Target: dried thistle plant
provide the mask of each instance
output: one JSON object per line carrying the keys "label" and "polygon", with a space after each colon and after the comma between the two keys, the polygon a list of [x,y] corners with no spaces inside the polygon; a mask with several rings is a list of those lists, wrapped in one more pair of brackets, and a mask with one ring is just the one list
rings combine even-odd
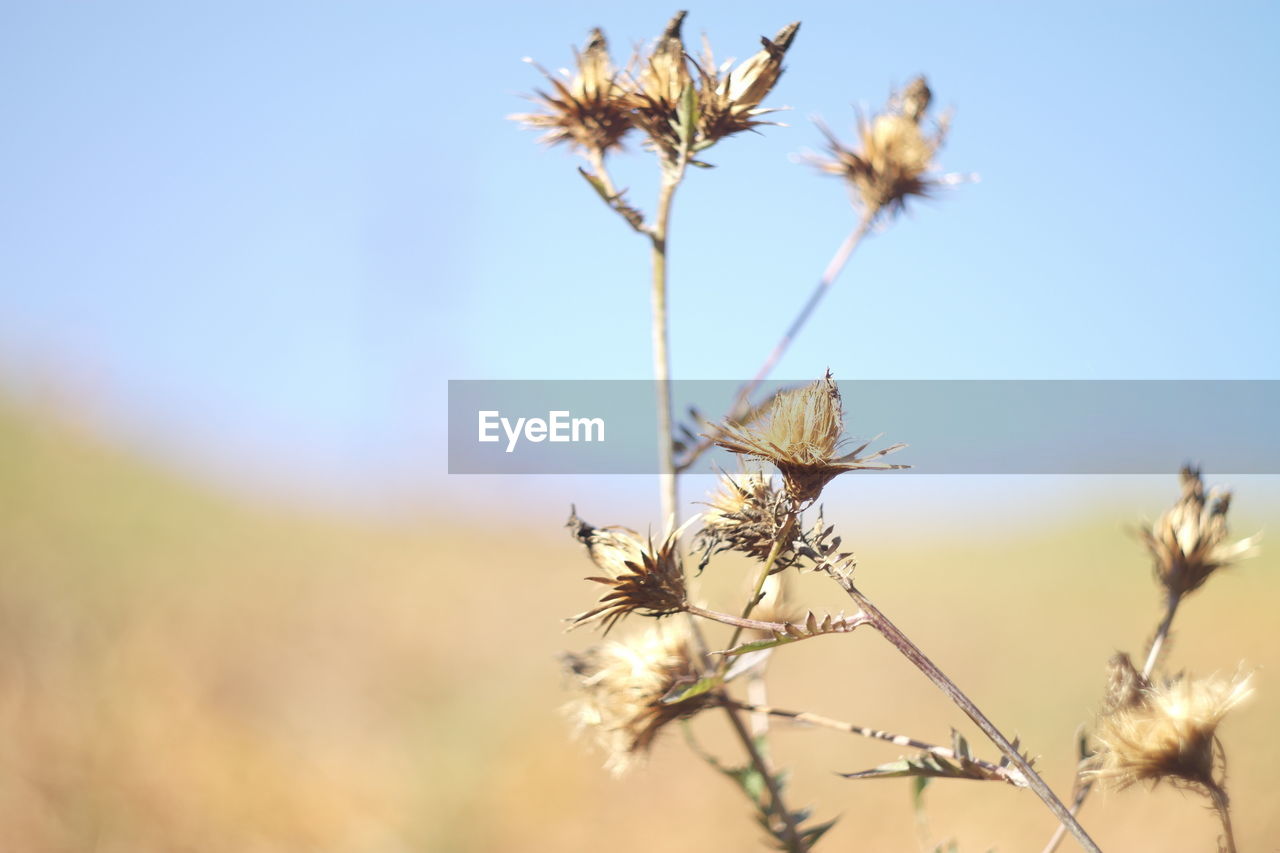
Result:
{"label": "dried thistle plant", "polygon": [[838,389],[829,372],[825,378],[806,387],[777,395],[763,428],[728,423],[719,431],[708,435],[717,445],[730,451],[773,464],[781,472],[787,497],[798,507],[807,506],[817,498],[826,484],[839,475],[848,471],[902,469],[910,466],[877,462],[882,458],[907,446],[901,443],[861,456],[871,442],[867,442],[844,454],[838,454],[844,438],[844,414]]}
{"label": "dried thistle plant", "polygon": [[1145,684],[1125,703],[1101,715],[1094,736],[1099,747],[1083,774],[1118,790],[1143,782],[1155,786],[1162,782],[1199,791],[1210,799],[1223,827],[1225,849],[1234,853],[1235,843],[1225,779],[1225,754],[1216,732],[1227,714],[1252,694],[1251,677],[1238,674],[1231,678],[1213,677],[1195,680],[1181,676],[1162,684]]}
{"label": "dried thistle plant", "polygon": [[1228,542],[1227,514],[1231,498],[1231,491],[1215,488],[1207,493],[1199,469],[1187,465],[1181,472],[1182,496],[1176,504],[1150,527],[1139,532],[1153,558],[1156,577],[1170,596],[1181,598],[1201,587],[1215,571],[1255,553],[1259,536],[1255,535],[1233,542]]}
{"label": "dried thistle plant", "polygon": [[514,114],[508,117],[533,129],[546,131],[539,141],[548,145],[567,144],[584,152],[592,161],[601,160],[606,153],[620,148],[624,137],[632,128],[629,94],[620,82],[609,55],[606,37],[600,29],[593,29],[584,50],[575,54],[577,73],[566,82],[531,61],[551,84],[552,92],[536,91],[532,100],[543,108],[543,112]]}
{"label": "dried thistle plant", "polygon": [[681,626],[654,626],[623,641],[611,641],[592,648],[580,655],[568,654],[564,657],[567,669],[574,675],[579,695],[566,709],[581,731],[589,731],[606,755],[606,767],[616,775],[621,775],[648,752],[656,736],[668,723],[691,716],[709,705],[711,701],[707,695],[689,697],[679,702],[663,702],[665,698],[681,687],[696,682],[702,670],[688,633]]}
{"label": "dried thistle plant", "polygon": [[916,78],[900,93],[893,94],[885,111],[870,118],[858,117],[859,148],[847,146],[825,125],[819,124],[819,128],[827,140],[829,157],[811,155],[806,158],[821,171],[843,178],[850,186],[867,219],[874,220],[883,214],[896,214],[903,211],[909,198],[930,196],[943,182],[929,174],[934,167],[934,157],[944,142],[950,119],[944,114],[930,131],[925,126],[926,113],[933,96],[923,75]]}
{"label": "dried thistle plant", "polygon": [[683,565],[679,548],[680,529],[672,529],[658,545],[651,540],[642,544],[634,532],[624,528],[596,528],[578,519],[575,511],[568,523],[577,538],[586,545],[593,561],[606,575],[586,578],[607,587],[597,606],[569,619],[575,625],[601,621],[606,634],[620,619],[631,613],[657,617],[679,613],[687,608],[687,596]]}

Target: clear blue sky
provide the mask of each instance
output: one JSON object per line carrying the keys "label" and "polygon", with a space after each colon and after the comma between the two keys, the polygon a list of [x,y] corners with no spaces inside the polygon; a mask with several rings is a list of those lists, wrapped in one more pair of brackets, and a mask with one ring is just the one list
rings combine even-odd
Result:
{"label": "clear blue sky", "polygon": [[[217,3],[4,3],[0,17],[0,347],[4,381],[22,393],[86,396],[133,443],[211,467],[377,497],[439,476],[447,378],[644,378],[649,368],[645,248],[600,206],[563,150],[546,150],[504,116],[529,108],[519,97],[541,82],[523,56],[560,68],[593,25],[605,28],[619,58],[658,32],[675,7],[635,4]],[[1280,139],[1277,6],[1267,4],[705,3],[691,8],[686,35],[708,34],[719,56],[745,57],[786,21],[804,21],[771,104],[792,106],[787,127],[729,139],[707,155],[719,168],[693,174],[678,199],[673,239],[674,370],[685,378],[736,378],[749,374],[806,293],[853,217],[840,184],[790,160],[820,143],[810,115],[848,134],[855,104],[879,105],[890,87],[924,71],[955,118],[942,166],[983,177],[927,204],[866,244],[778,375],[939,378],[1280,378],[1276,139]],[[642,206],[652,203],[653,162],[638,150],[617,167]]]}

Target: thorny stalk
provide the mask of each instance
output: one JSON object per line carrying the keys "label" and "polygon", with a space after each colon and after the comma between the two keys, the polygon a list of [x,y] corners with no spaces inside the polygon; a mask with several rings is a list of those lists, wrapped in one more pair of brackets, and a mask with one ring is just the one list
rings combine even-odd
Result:
{"label": "thorny stalk", "polygon": [[1100,849],[1078,822],[1074,816],[1022,755],[982,712],[937,665],[932,662],[894,623],[854,586],[851,579],[836,572],[829,572],[846,592],[860,607],[871,625],[905,657],[919,669],[962,710],[1025,777],[1029,786],[1040,798],[1054,815],[1089,853],[1100,853]]}
{"label": "thorny stalk", "polygon": [[[948,759],[959,758],[955,750],[906,736],[860,726],[809,712],[782,709],[760,704],[726,699],[727,703],[736,709],[787,719],[799,724],[817,726],[924,751]],[[992,763],[973,758],[967,759],[994,774],[1009,775],[1009,770]]]}

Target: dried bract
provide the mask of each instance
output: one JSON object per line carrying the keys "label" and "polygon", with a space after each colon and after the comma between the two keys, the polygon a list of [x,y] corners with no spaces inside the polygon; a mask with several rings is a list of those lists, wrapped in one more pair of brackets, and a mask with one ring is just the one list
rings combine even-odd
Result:
{"label": "dried bract", "polygon": [[584,151],[594,159],[621,146],[622,139],[631,128],[629,98],[612,66],[605,37],[599,29],[594,29],[583,52],[576,54],[577,74],[567,82],[536,65],[551,84],[553,91],[549,94],[538,89],[532,100],[544,108],[545,112],[511,115],[511,119],[519,121],[531,128],[547,131],[538,141],[551,145],[564,142]]}
{"label": "dried bract", "polygon": [[859,150],[846,146],[827,128],[819,123],[819,128],[827,139],[830,157],[808,156],[808,160],[822,171],[842,177],[850,184],[856,200],[872,220],[884,212],[897,213],[904,209],[909,197],[930,195],[942,182],[930,176],[935,155],[943,143],[949,122],[945,116],[937,122],[932,133],[923,128],[926,111],[933,97],[924,77],[918,77],[901,93],[893,95],[886,111],[868,120],[860,116],[858,122]]}
{"label": "dried bract", "polygon": [[1106,713],[1100,718],[1095,736],[1099,749],[1094,758],[1095,765],[1088,774],[1118,789],[1140,782],[1157,783],[1161,781],[1199,787],[1208,791],[1221,790],[1221,783],[1215,777],[1215,769],[1222,761],[1215,731],[1227,713],[1251,694],[1250,677],[1237,675],[1233,678],[1179,679],[1163,685],[1148,685],[1140,689],[1135,700]]}
{"label": "dried bract", "polygon": [[686,589],[678,542],[681,530],[672,530],[657,547],[651,540],[643,544],[634,532],[624,528],[596,528],[578,519],[575,514],[568,520],[575,536],[586,545],[593,561],[606,575],[586,578],[608,588],[594,608],[570,619],[574,625],[596,622],[603,624],[606,634],[623,616],[633,612],[648,616],[659,617],[683,611],[686,606]]}
{"label": "dried bract", "polygon": [[819,496],[827,482],[846,471],[866,469],[902,469],[910,466],[876,462],[881,458],[906,446],[901,443],[861,456],[870,442],[866,442],[847,454],[838,455],[843,433],[843,410],[838,389],[829,372],[824,378],[807,387],[778,394],[762,429],[730,423],[708,437],[727,450],[772,463],[782,473],[786,494],[796,509],[805,507]]}
{"label": "dried bract", "polygon": [[1200,587],[1215,571],[1255,552],[1258,535],[1227,543],[1228,532],[1226,515],[1230,505],[1231,492],[1214,488],[1207,495],[1199,469],[1188,466],[1181,470],[1182,496],[1176,504],[1148,529],[1141,530],[1140,535],[1154,559],[1155,575],[1171,597],[1182,597]]}
{"label": "dried bract", "polygon": [[640,67],[629,102],[633,110],[631,121],[648,136],[651,145],[668,160],[675,161],[683,144],[678,129],[680,104],[686,89],[693,86],[681,33],[683,21],[687,13],[680,10],[669,22],[648,56],[637,60]]}
{"label": "dried bract", "polygon": [[[695,540],[703,552],[701,567],[705,566],[713,555],[725,551],[738,551],[761,561],[766,560],[788,520],[788,502],[784,494],[775,488],[771,477],[759,471],[750,471],[734,477],[723,474],[719,490],[707,503],[708,509],[702,516],[703,526]],[[774,570],[779,572],[795,561],[794,549],[787,547],[775,559]]]}
{"label": "dried bract", "polygon": [[606,754],[606,767],[618,776],[648,751],[656,735],[667,723],[690,716],[708,706],[711,700],[709,694],[694,696],[673,704],[665,704],[662,699],[681,686],[695,682],[700,676],[688,634],[684,630],[655,626],[646,632],[622,642],[609,642],[579,655],[565,655],[566,666],[575,677],[582,696],[565,708],[582,731],[590,731]]}
{"label": "dried bract", "polygon": [[727,136],[762,125],[777,124],[760,120],[760,116],[776,111],[759,106],[776,84],[783,71],[782,61],[800,26],[799,22],[793,22],[779,31],[773,39],[761,38],[763,49],[731,71],[727,65],[717,68],[710,46],[706,45],[702,62],[697,68],[700,80],[698,96],[699,113],[697,150],[704,148]]}

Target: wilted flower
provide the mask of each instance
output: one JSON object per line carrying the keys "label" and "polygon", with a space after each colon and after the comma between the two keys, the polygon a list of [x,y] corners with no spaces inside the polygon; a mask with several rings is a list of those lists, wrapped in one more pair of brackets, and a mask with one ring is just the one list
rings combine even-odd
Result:
{"label": "wilted flower", "polygon": [[846,471],[865,469],[903,469],[908,465],[880,463],[874,461],[907,446],[901,443],[861,456],[871,442],[866,442],[847,454],[837,455],[843,432],[843,410],[838,389],[829,372],[826,377],[805,388],[781,393],[776,396],[764,427],[760,429],[729,422],[708,437],[727,450],[772,463],[782,473],[786,494],[798,508],[806,506],[819,496],[826,483]]}
{"label": "wilted flower", "polygon": [[850,184],[870,220],[884,211],[895,213],[901,211],[911,196],[929,196],[941,182],[928,174],[933,167],[933,159],[944,140],[949,121],[945,115],[930,134],[921,126],[932,96],[924,77],[917,77],[903,92],[892,96],[887,111],[868,120],[859,116],[858,129],[861,151],[846,146],[827,128],[819,123],[819,128],[827,139],[830,158],[811,156],[806,158],[822,171],[843,177]]}
{"label": "wilted flower", "polygon": [[568,522],[576,538],[585,544],[593,561],[606,575],[586,578],[609,588],[594,608],[570,619],[574,625],[597,621],[603,623],[606,634],[623,616],[633,612],[658,617],[683,611],[687,605],[683,566],[679,552],[678,541],[682,529],[671,531],[657,547],[652,540],[644,544],[634,532],[626,528],[596,528],[578,519],[575,512]]}
{"label": "wilted flower", "polygon": [[609,642],[591,649],[581,655],[565,655],[566,666],[576,678],[582,695],[566,708],[581,730],[590,730],[606,755],[606,767],[616,775],[623,773],[636,759],[648,751],[656,735],[667,723],[692,715],[712,702],[706,693],[669,704],[662,701],[682,686],[694,684],[700,676],[686,629],[654,627],[639,635],[621,642]]}
{"label": "wilted flower", "polygon": [[537,66],[553,87],[553,95],[537,90],[533,100],[544,108],[545,112],[511,115],[511,119],[520,121],[532,128],[547,130],[539,140],[550,145],[566,142],[583,150],[595,159],[620,146],[622,138],[631,129],[630,110],[627,93],[618,80],[610,59],[604,34],[598,29],[593,29],[584,51],[576,54],[577,73],[568,83]]}
{"label": "wilted flower", "polygon": [[1172,597],[1182,597],[1200,587],[1214,571],[1253,553],[1259,537],[1255,535],[1232,543],[1225,542],[1228,534],[1226,515],[1230,504],[1231,492],[1214,488],[1206,495],[1199,469],[1188,466],[1181,470],[1182,496],[1176,504],[1148,529],[1141,530],[1140,535],[1153,557],[1156,576]]}
{"label": "wilted flower", "polygon": [[[761,37],[763,49],[733,70],[726,66],[717,68],[708,46],[695,84],[681,35],[682,24],[686,14],[683,10],[673,17],[648,56],[637,60],[639,67],[630,101],[634,111],[631,119],[649,138],[650,142],[667,161],[675,162],[687,145],[689,153],[703,150],[724,137],[765,124],[758,117],[772,111],[759,106],[782,74],[782,61],[798,30],[799,22],[783,27],[772,40]],[[697,111],[696,122],[684,128],[680,110],[687,92],[691,96],[690,105]]]}
{"label": "wilted flower", "polygon": [[1221,783],[1215,779],[1215,769],[1221,762],[1220,748],[1216,739],[1216,729],[1227,713],[1251,694],[1250,677],[1238,675],[1234,678],[1178,679],[1166,684],[1142,686],[1132,700],[1103,715],[1099,720],[1095,738],[1099,746],[1090,775],[1118,789],[1140,782],[1157,783],[1164,780],[1177,784],[1199,786],[1211,792],[1221,790]]}
{"label": "wilted flower", "polygon": [[[695,539],[703,551],[703,567],[714,554],[729,550],[740,552],[762,561],[767,558],[787,522],[789,514],[785,495],[774,487],[772,477],[760,471],[749,471],[734,477],[722,475],[719,491],[707,502],[708,510],[702,514],[703,526]],[[782,570],[795,558],[789,547],[775,560],[775,569]]]}
{"label": "wilted flower", "polygon": [[761,38],[763,49],[731,71],[728,63],[717,69],[709,44],[705,46],[703,64],[697,67],[700,79],[698,103],[699,109],[698,134],[699,140],[694,149],[706,147],[727,136],[762,125],[775,123],[762,121],[759,117],[776,110],[760,107],[761,103],[775,85],[783,70],[782,61],[800,26],[799,22],[793,22],[779,31],[773,39]]}

